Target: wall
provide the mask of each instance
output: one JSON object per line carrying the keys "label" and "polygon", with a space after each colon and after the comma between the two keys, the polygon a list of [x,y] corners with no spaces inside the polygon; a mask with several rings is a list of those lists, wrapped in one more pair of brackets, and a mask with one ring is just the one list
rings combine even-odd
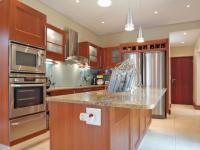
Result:
{"label": "wall", "polygon": [[[193,21],[195,22],[191,22],[179,24],[169,25],[157,27],[151,28],[147,28],[143,30],[144,34],[145,40],[159,39],[164,38],[169,38],[169,33],[179,31],[181,31],[193,29],[198,29],[200,26],[200,21]],[[121,44],[119,43],[124,43],[136,41],[137,36],[138,32],[138,30],[136,30],[132,32],[124,32],[112,34],[106,35],[101,36],[101,39],[102,45],[107,46],[113,46]]]}
{"label": "wall", "polygon": [[194,100],[194,104],[196,105],[200,105],[200,90],[199,92],[200,88],[200,36],[199,39],[197,41],[195,45],[194,58],[194,97],[193,95]]}
{"label": "wall", "polygon": [[89,41],[97,45],[101,46],[101,44],[98,36],[94,33],[90,31],[84,27],[74,22],[65,16],[58,12],[54,10],[42,3],[38,0],[19,0],[22,2],[39,11],[47,15],[47,21],[48,23],[53,25],[62,29],[70,28],[73,29],[79,33],[79,42],[84,41]]}
{"label": "wall", "polygon": [[180,57],[189,56],[193,56],[194,54],[194,47],[192,46],[183,46],[179,47],[172,47],[170,48],[171,54],[170,52],[170,57]]}

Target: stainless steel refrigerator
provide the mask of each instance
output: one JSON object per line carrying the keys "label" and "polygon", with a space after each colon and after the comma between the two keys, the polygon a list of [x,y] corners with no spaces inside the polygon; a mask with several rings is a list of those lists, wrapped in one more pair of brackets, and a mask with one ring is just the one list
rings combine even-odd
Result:
{"label": "stainless steel refrigerator", "polygon": [[[123,60],[127,59],[128,58],[132,58],[138,71],[138,81],[141,82],[144,87],[161,88],[166,88],[166,61],[165,52],[161,52],[157,51],[155,52],[135,53],[128,53],[123,55]],[[163,99],[159,102],[157,106],[153,111],[153,118],[166,118],[166,96],[163,96]]]}

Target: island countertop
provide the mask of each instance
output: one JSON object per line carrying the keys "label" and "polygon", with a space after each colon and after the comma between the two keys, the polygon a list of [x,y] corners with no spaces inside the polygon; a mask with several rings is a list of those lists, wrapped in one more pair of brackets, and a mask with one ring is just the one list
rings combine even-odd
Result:
{"label": "island countertop", "polygon": [[162,98],[166,91],[166,89],[145,88],[138,88],[131,92],[127,92],[109,93],[105,90],[96,91],[81,93],[72,94],[60,96],[55,96],[49,97],[48,96],[47,101],[52,102],[60,102],[78,104],[94,105],[99,106],[118,107],[123,108],[127,108],[146,109],[153,109]]}

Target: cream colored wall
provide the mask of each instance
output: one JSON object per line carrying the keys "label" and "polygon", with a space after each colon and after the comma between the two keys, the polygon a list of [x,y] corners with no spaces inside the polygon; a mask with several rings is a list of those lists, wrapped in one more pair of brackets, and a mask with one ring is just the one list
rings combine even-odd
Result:
{"label": "cream colored wall", "polygon": [[[169,33],[174,32],[193,29],[198,29],[200,26],[200,21],[195,21],[193,22],[178,24],[163,26],[151,28],[148,28],[144,29],[143,33],[145,38],[145,40],[159,39],[164,38],[169,38]],[[138,32],[138,30],[136,30],[132,32],[122,32],[113,34],[105,35],[101,36],[101,39],[102,45],[107,46],[113,46],[121,44],[119,43],[124,43],[136,41],[137,36]]]}
{"label": "cream colored wall", "polygon": [[193,95],[194,100],[194,104],[199,105],[200,105],[200,36],[196,43],[195,47],[194,56],[194,78],[193,76],[194,80],[193,80],[194,82],[194,97]]}
{"label": "cream colored wall", "polygon": [[73,29],[79,33],[79,41],[89,41],[95,44],[100,46],[102,45],[100,41],[98,36],[94,33],[90,31],[84,27],[74,22],[60,13],[50,8],[44,4],[42,3],[38,0],[19,0],[22,2],[43,13],[47,15],[47,21],[48,23],[53,25],[62,29],[69,28]]}
{"label": "cream colored wall", "polygon": [[183,46],[179,47],[171,47],[170,50],[171,54],[170,52],[170,57],[180,57],[189,56],[193,56],[194,54],[194,47],[192,46]]}

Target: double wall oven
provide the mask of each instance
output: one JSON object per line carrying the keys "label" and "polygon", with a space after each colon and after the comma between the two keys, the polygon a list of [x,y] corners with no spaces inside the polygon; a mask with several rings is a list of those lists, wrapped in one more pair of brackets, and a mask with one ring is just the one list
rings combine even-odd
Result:
{"label": "double wall oven", "polygon": [[16,140],[30,135],[43,130],[47,129],[46,105],[46,91],[45,64],[46,54],[45,50],[36,47],[15,42],[11,41],[9,47],[9,114],[10,122],[9,120],[10,128],[10,140],[11,142]]}

